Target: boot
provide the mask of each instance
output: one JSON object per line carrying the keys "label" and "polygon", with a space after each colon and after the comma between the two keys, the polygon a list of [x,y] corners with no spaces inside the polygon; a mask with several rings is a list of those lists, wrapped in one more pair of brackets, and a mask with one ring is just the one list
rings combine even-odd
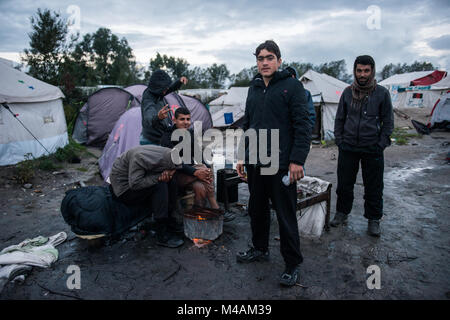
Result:
{"label": "boot", "polygon": [[368,221],[368,234],[375,237],[379,237],[381,233],[380,226],[380,220],[376,220],[370,219]]}
{"label": "boot", "polygon": [[342,225],[346,225],[348,221],[347,222],[348,216],[349,215],[337,211],[335,215],[333,220],[330,223],[330,224],[332,227],[336,227],[342,224]]}
{"label": "boot", "polygon": [[164,219],[160,221],[156,221],[155,225],[156,239],[156,244],[162,246],[168,247],[171,248],[175,248],[180,246],[184,244],[184,240],[177,236],[173,233],[168,231],[168,221]]}

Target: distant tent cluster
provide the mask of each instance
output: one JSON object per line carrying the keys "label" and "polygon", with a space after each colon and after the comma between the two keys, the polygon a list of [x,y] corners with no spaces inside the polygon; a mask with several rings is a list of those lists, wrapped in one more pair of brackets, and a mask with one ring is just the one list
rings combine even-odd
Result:
{"label": "distant tent cluster", "polygon": [[[348,84],[325,74],[318,73],[311,69],[299,78],[305,88],[311,92],[316,111],[316,124],[312,134],[326,140],[330,140],[334,139],[334,121],[340,97],[343,91]],[[213,121],[213,126],[218,128],[239,127],[242,123],[245,109],[248,87],[233,87],[228,90],[227,94],[223,95],[209,103]]]}
{"label": "distant tent cluster", "polygon": [[394,108],[432,108],[440,97],[448,91],[450,90],[450,79],[445,71],[434,70],[436,71],[426,71],[397,74],[378,83],[387,88],[391,95],[392,103]]}
{"label": "distant tent cluster", "polygon": [[[27,153],[35,158],[54,152],[68,143],[67,127],[62,104],[63,94],[60,89],[29,76],[0,61],[0,161],[0,165],[14,164],[24,160]],[[147,86],[139,84],[122,89],[117,87],[102,88],[90,95],[86,103],[80,111],[75,123],[73,137],[77,142],[104,149],[99,162],[101,175],[107,180],[114,160],[122,153],[138,145],[141,129],[141,109],[142,97]],[[448,126],[450,119],[450,79],[445,71],[437,71],[430,72],[419,72],[397,75],[379,82],[390,91],[394,108],[423,107],[432,108],[432,117],[428,127],[435,127],[441,124]],[[165,97],[166,103],[170,106],[172,118],[176,109],[183,105],[191,111],[192,126],[195,121],[202,121],[203,132],[212,127],[223,129],[242,125],[248,91],[248,87],[233,87],[227,90],[205,89],[194,91],[185,90],[186,95],[173,93]],[[347,84],[328,75],[309,70],[299,78],[305,88],[311,92],[316,111],[316,126],[312,133],[324,140],[334,140],[334,121],[340,97]],[[198,99],[190,95],[203,99],[222,93],[226,92],[209,103],[209,109]]]}

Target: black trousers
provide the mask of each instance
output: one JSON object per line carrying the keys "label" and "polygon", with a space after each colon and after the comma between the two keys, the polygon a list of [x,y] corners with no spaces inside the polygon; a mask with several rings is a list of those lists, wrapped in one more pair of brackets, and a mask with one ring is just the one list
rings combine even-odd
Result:
{"label": "black trousers", "polygon": [[337,199],[336,210],[347,215],[351,212],[354,198],[354,188],[359,168],[359,163],[361,162],[362,175],[364,186],[364,216],[368,219],[381,219],[383,212],[383,187],[384,159],[383,152],[356,152],[339,147],[339,152],[337,174],[338,181],[337,184]]}
{"label": "black trousers", "polygon": [[123,194],[117,198],[127,205],[148,204],[153,214],[154,219],[157,220],[166,219],[172,216],[174,211],[176,208],[176,204],[177,188],[176,179],[172,179],[168,182],[161,182],[151,187],[139,190],[128,190]]}
{"label": "black trousers", "polygon": [[273,175],[261,175],[259,167],[247,165],[248,184],[250,193],[248,211],[251,221],[252,239],[253,245],[256,249],[264,251],[268,250],[269,243],[270,221],[270,209],[269,198],[276,212],[279,226],[280,238],[280,250],[286,265],[290,266],[294,266],[302,263],[303,259],[300,249],[300,241],[296,213],[296,207],[297,197],[296,184],[292,184],[287,187],[282,183],[282,177],[287,174],[287,170],[279,170],[277,174]]}

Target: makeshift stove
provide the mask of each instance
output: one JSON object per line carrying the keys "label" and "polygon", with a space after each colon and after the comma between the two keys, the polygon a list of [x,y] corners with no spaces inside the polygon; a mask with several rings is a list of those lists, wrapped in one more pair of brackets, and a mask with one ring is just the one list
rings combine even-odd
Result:
{"label": "makeshift stove", "polygon": [[191,239],[196,244],[203,245],[208,243],[218,238],[222,234],[223,230],[223,215],[212,210],[208,208],[192,208],[184,213],[183,222],[184,226],[184,230],[185,236]]}

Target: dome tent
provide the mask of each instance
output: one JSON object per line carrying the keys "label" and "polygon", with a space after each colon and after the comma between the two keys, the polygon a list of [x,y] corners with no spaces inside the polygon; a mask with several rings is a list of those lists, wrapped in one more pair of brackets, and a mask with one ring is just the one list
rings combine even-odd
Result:
{"label": "dome tent", "polygon": [[8,165],[15,164],[24,160],[26,155],[31,154],[35,159],[48,153],[52,153],[68,144],[67,126],[62,102],[63,94],[59,88],[34,78],[1,62],[0,63],[0,160],[0,165]]}
{"label": "dome tent", "polygon": [[140,106],[140,103],[133,94],[123,89],[115,87],[109,87],[98,90],[90,95],[86,104],[81,109],[79,113],[74,126],[73,139],[79,143],[90,146],[103,148],[114,125],[123,113],[130,108]]}

